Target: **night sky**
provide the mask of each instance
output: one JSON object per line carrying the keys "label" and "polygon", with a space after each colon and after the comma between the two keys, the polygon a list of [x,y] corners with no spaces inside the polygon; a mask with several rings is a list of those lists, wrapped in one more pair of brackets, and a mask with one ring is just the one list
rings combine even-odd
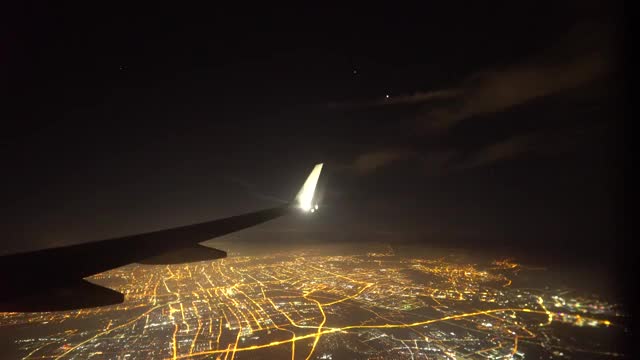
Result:
{"label": "night sky", "polygon": [[256,7],[248,3],[232,9],[211,2],[207,8],[190,8],[181,4],[139,6],[86,2],[63,6],[34,2],[16,4],[2,34],[0,65],[3,87],[1,157],[3,164],[1,226],[3,254],[102,239],[182,225],[274,206],[292,198],[315,163],[325,162],[319,211],[313,219],[284,218],[232,236],[258,244],[283,238],[301,242],[412,242],[429,246],[512,249],[557,259],[583,257],[589,261],[614,261],[622,250],[619,214],[621,188],[622,78],[620,9],[605,2],[504,2],[447,2],[414,8],[389,3],[381,7]]}

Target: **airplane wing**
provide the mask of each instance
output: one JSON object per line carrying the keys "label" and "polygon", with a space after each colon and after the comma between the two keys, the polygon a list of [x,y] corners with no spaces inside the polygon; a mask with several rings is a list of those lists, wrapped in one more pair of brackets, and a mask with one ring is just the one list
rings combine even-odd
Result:
{"label": "airplane wing", "polygon": [[226,257],[226,252],[201,245],[198,243],[256,225],[295,211],[314,211],[317,206],[311,206],[322,164],[316,165],[292,203],[276,207],[222,219],[135,235],[31,252],[8,255],[0,257],[0,311],[48,311],[65,310],[121,303],[124,299],[123,295],[115,291],[87,282],[82,278],[135,262],[146,264],[174,264],[194,261],[211,260]]}

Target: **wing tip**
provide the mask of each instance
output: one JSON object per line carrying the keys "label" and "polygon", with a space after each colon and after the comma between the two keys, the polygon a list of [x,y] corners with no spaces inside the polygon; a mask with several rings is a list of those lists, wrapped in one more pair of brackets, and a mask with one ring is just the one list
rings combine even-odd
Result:
{"label": "wing tip", "polygon": [[306,212],[314,212],[317,207],[317,203],[315,206],[313,203],[313,199],[317,185],[318,180],[320,176],[324,163],[317,163],[309,174],[306,180],[296,196],[295,199],[296,206]]}

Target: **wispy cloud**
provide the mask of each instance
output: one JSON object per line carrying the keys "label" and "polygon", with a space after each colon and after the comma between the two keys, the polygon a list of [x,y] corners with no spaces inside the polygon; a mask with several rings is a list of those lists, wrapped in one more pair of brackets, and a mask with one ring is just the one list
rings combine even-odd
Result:
{"label": "wispy cloud", "polygon": [[575,28],[555,44],[545,51],[535,55],[527,61],[496,69],[486,69],[471,74],[459,85],[451,89],[435,91],[454,94],[454,105],[428,107],[419,116],[420,124],[428,129],[447,129],[466,119],[479,115],[499,112],[521,104],[583,86],[601,77],[611,69],[609,42],[606,35],[609,31],[598,26],[584,25]]}
{"label": "wispy cloud", "polygon": [[591,81],[602,75],[607,69],[607,61],[602,54],[595,53],[565,63],[545,65],[520,65],[496,71],[487,71],[474,74],[459,90],[459,105],[452,107],[439,107],[429,110],[421,116],[421,120],[426,126],[438,128],[449,128],[464,120],[480,114],[495,113],[540,98],[578,87]]}
{"label": "wispy cloud", "polygon": [[482,147],[472,154],[464,161],[456,165],[458,169],[474,168],[488,165],[496,162],[513,159],[522,154],[530,151],[535,142],[534,141],[534,136],[529,134],[525,135],[520,135],[508,138],[504,140]]}
{"label": "wispy cloud", "polygon": [[364,108],[368,107],[392,105],[411,104],[418,104],[438,100],[444,100],[454,98],[460,95],[459,90],[458,89],[442,90],[423,92],[416,92],[412,94],[404,95],[395,95],[388,98],[386,96],[382,96],[378,99],[362,101],[357,101],[334,103],[329,104],[330,107],[337,108]]}
{"label": "wispy cloud", "polygon": [[590,135],[597,134],[599,130],[595,127],[587,127],[578,129],[570,128],[552,131],[536,131],[524,134],[515,135],[499,141],[484,146],[477,149],[455,165],[457,170],[461,170],[486,166],[503,161],[507,161],[518,158],[522,156],[529,156],[554,157],[560,154],[571,152],[577,148],[580,143],[584,144],[591,140]]}
{"label": "wispy cloud", "polygon": [[388,149],[375,151],[362,154],[355,159],[353,167],[358,173],[363,174],[371,173],[377,169],[388,165],[397,161],[406,159],[412,156],[413,152],[409,150],[401,148],[390,148]]}
{"label": "wispy cloud", "polygon": [[[498,113],[541,98],[552,96],[587,85],[606,75],[612,69],[610,29],[592,25],[583,25],[574,29],[545,51],[535,55],[525,61],[500,68],[475,71],[459,84],[443,89],[372,101],[358,105],[366,105],[425,104],[417,116],[417,125],[407,129],[408,136],[420,135],[425,142],[430,142],[438,136],[445,136],[442,131],[447,130],[468,119],[491,119],[486,114]],[[434,146],[426,146],[427,151],[405,147],[376,149],[360,154],[355,159],[352,166],[359,174],[367,174],[401,160],[411,158],[420,160],[430,173],[452,171],[479,167],[515,158],[531,152],[539,152],[544,149],[545,137],[553,136],[558,144],[569,142],[552,134],[533,132],[528,134],[518,134],[477,149],[469,154],[448,144],[440,138]],[[542,151],[548,155],[554,153]]]}

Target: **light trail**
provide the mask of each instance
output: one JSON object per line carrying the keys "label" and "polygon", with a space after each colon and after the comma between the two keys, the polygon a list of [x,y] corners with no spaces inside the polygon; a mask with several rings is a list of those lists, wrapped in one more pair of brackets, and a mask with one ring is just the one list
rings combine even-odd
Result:
{"label": "light trail", "polygon": [[514,344],[513,348],[511,352],[511,356],[514,356],[516,354],[518,347],[518,336],[515,336],[514,339]]}
{"label": "light trail", "polygon": [[193,340],[190,347],[189,353],[193,353],[193,349],[197,341],[199,333],[200,333],[202,326],[202,322],[199,315],[197,311],[197,306],[194,305],[192,301],[192,307],[194,310],[195,311],[198,324],[197,330]]}
{"label": "light trail", "polygon": [[46,342],[46,343],[36,348],[21,359],[26,360],[28,359],[37,352],[49,345],[56,343],[56,341],[49,341],[51,342]]}
{"label": "light trail", "polygon": [[[510,311],[531,313],[546,314],[545,312],[526,308],[519,309],[517,308],[506,308],[502,309],[496,309],[448,316],[437,319],[433,319],[404,325],[396,324],[368,325],[352,325],[339,328],[330,328],[315,333],[297,336],[293,339],[288,339],[276,341],[261,345],[254,345],[246,347],[234,348],[233,353],[237,352],[248,351],[276,346],[289,343],[292,341],[297,341],[314,338],[320,335],[342,332],[353,329],[382,329],[411,327],[431,324],[443,321],[459,319],[491,313]],[[180,356],[177,357],[180,359],[195,356],[223,353],[228,350],[213,351],[206,351]]]}
{"label": "light trail", "polygon": [[538,304],[540,304],[541,307],[548,316],[548,322],[545,324],[541,324],[541,326],[546,326],[551,324],[553,320],[553,313],[550,312],[544,305],[544,301],[541,296],[537,296],[537,300]]}
{"label": "light trail", "polygon": [[327,320],[326,315],[324,311],[323,306],[320,302],[314,299],[310,298],[308,298],[309,293],[304,295],[305,298],[312,301],[316,303],[322,315],[322,320],[318,327],[317,334],[317,335],[314,339],[311,350],[305,360],[309,360],[314,352],[317,344],[320,338],[322,333],[322,329]]}
{"label": "light trail", "polygon": [[172,337],[172,341],[173,359],[175,360],[177,357],[177,353],[178,347],[177,342],[176,335],[178,331],[179,325],[176,323],[174,326],[174,331]]}

